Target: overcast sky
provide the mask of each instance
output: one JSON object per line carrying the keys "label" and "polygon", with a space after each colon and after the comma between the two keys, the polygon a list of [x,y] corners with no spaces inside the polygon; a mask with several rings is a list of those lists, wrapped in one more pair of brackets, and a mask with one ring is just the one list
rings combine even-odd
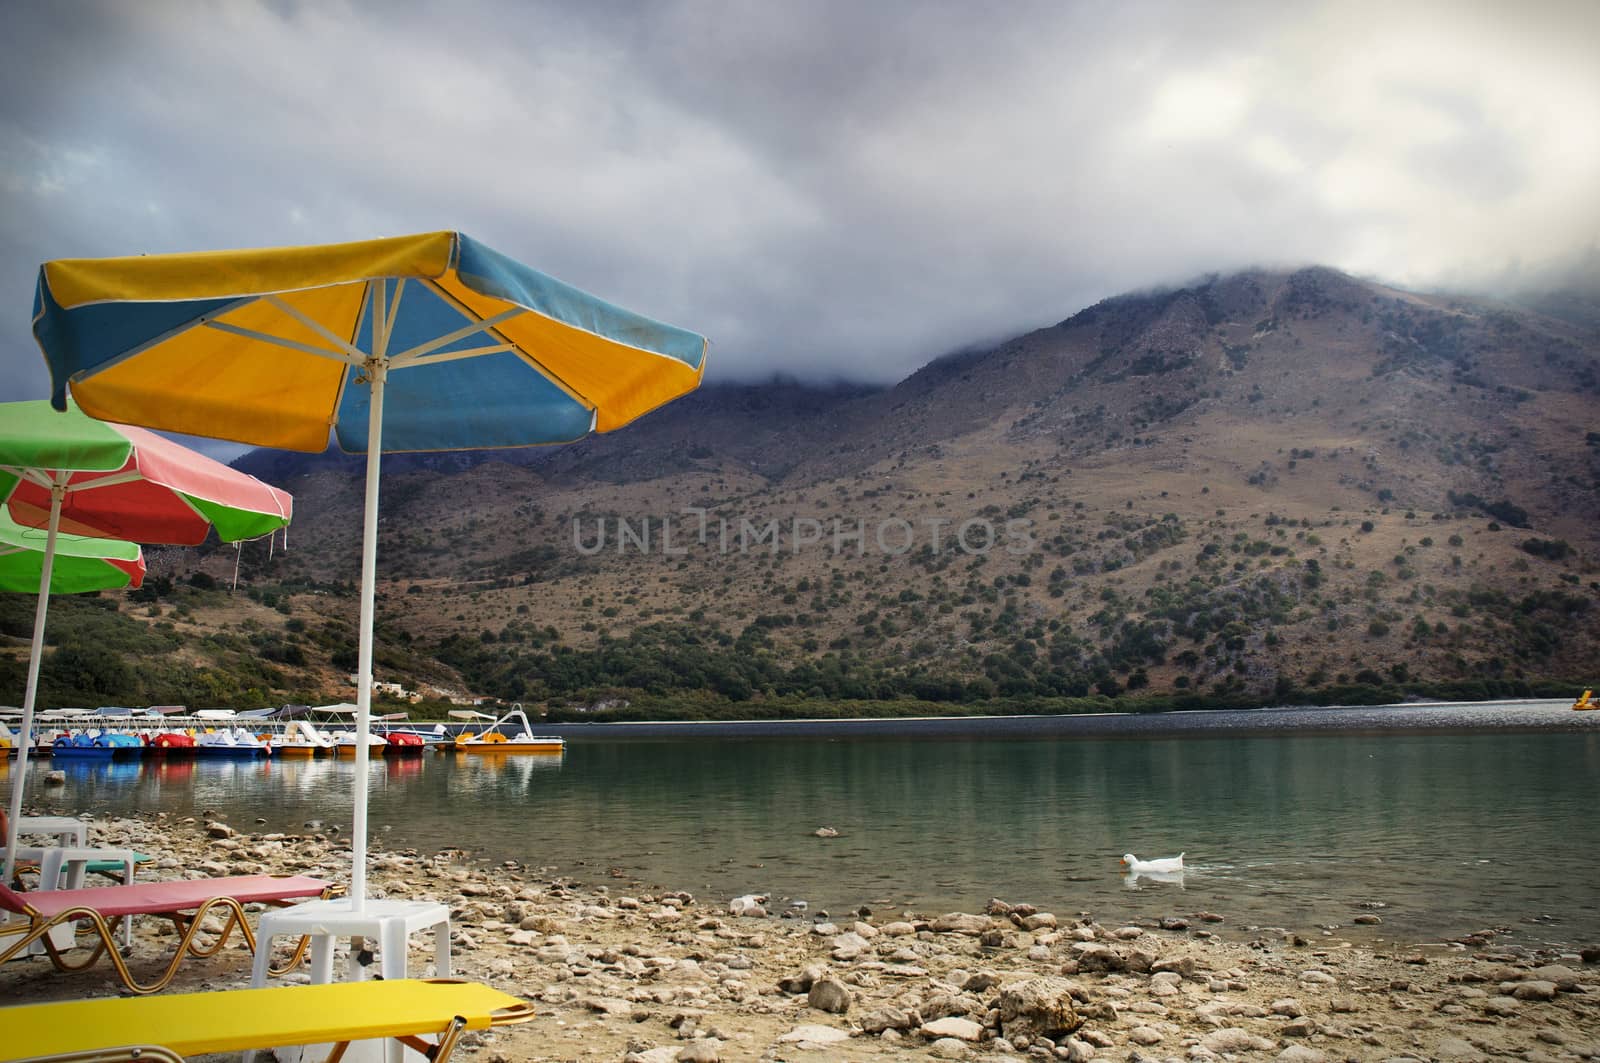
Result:
{"label": "overcast sky", "polygon": [[1419,287],[1502,283],[1594,259],[1600,232],[1600,3],[1260,4],[752,0],[397,3],[95,3],[13,0],[0,13],[0,399],[44,397],[49,381],[28,326],[37,264],[48,258],[325,242],[455,227],[559,279],[712,338],[712,378],[794,375],[891,381],[950,349],[1053,322],[1106,295],[1246,265],[1322,263]]}

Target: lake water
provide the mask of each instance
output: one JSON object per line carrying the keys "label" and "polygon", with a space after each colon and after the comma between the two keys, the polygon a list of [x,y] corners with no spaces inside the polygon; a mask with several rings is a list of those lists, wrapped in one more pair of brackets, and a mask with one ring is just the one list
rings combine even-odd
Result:
{"label": "lake water", "polygon": [[[430,851],[460,846],[491,860],[513,859],[624,893],[654,887],[689,890],[708,902],[756,891],[840,914],[864,903],[879,912],[978,910],[993,896],[1069,916],[1085,910],[1103,921],[1215,912],[1225,915],[1224,934],[1259,924],[1314,934],[1323,923],[1363,940],[1431,941],[1489,927],[1509,927],[1520,944],[1600,945],[1600,728],[1541,733],[1234,734],[1214,737],[1071,737],[842,740],[838,738],[571,740],[565,757],[475,757],[442,753],[375,763],[370,770],[373,844]],[[243,830],[300,832],[311,818],[348,826],[353,763],[338,761],[150,761],[128,765],[68,766],[68,787],[51,791],[30,781],[31,802],[52,811],[222,813]],[[1132,880],[1119,873],[1118,857],[1129,850],[1144,858],[1188,853],[1182,881]],[[1353,916],[1371,910],[1383,917],[1381,927],[1350,927]],[[821,825],[839,830],[838,838],[813,837]]]}

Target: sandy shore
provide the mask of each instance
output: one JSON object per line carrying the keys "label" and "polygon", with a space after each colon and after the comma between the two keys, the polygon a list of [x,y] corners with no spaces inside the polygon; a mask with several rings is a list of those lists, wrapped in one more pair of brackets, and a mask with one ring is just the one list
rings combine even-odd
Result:
{"label": "sandy shore", "polygon": [[[1600,966],[1593,952],[1537,952],[1464,927],[1461,941],[1421,943],[1379,951],[1341,939],[1337,926],[1229,932],[1227,913],[1176,911],[1156,922],[1128,925],[1040,911],[1013,897],[973,913],[731,911],[733,898],[650,892],[615,871],[604,882],[582,885],[519,865],[481,866],[454,852],[377,852],[369,880],[374,895],[434,899],[451,906],[456,973],[535,1001],[540,1016],[530,1024],[474,1037],[458,1057],[494,1061],[671,1061],[959,1059],[1342,1060],[1600,1059]],[[251,825],[157,818],[96,821],[92,844],[129,846],[160,856],[145,879],[295,871],[347,882],[349,854],[337,837],[251,833]],[[40,959],[0,967],[0,1000],[7,1004],[116,994],[109,966],[63,975]],[[172,991],[244,987],[251,957],[237,946],[211,959],[191,959]],[[173,942],[169,926],[146,920],[133,953],[134,970],[153,971]],[[422,936],[413,939],[412,974],[431,974],[431,955]]]}

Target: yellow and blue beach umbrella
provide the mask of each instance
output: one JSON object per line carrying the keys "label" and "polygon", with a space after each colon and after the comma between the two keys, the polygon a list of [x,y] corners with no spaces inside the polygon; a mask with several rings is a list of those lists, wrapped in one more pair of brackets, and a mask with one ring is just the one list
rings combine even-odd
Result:
{"label": "yellow and blue beach umbrella", "polygon": [[359,907],[365,896],[367,737],[369,725],[379,463],[381,452],[517,447],[573,441],[593,431],[608,432],[698,387],[705,369],[705,338],[625,310],[529,268],[457,232],[437,232],[347,244],[48,262],[40,267],[33,330],[51,368],[54,405],[64,409],[69,392],[84,411],[105,419],[262,446],[320,452],[332,429],[342,450],[368,454],[362,564],[352,898]]}
{"label": "yellow and blue beach umbrella", "polygon": [[459,233],[441,232],[339,245],[49,262],[39,272],[33,329],[51,367],[54,405],[64,410],[68,387],[82,410],[104,419],[275,448],[321,452],[332,426],[345,452],[365,452],[374,383],[383,386],[383,450],[420,451],[513,447],[574,441],[593,431],[609,431],[695,388],[704,369],[704,338],[633,314],[530,269]]}

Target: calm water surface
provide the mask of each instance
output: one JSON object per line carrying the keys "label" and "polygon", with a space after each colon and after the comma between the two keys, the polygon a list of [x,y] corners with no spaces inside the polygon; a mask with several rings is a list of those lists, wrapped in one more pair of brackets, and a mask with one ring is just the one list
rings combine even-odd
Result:
{"label": "calm water surface", "polygon": [[[976,910],[994,896],[1067,915],[1087,910],[1103,921],[1209,911],[1225,914],[1227,931],[1258,924],[1308,931],[1349,921],[1375,901],[1384,925],[1347,931],[1368,938],[1425,940],[1503,925],[1522,943],[1600,944],[1600,731],[1587,733],[994,740],[572,741],[564,758],[436,755],[377,763],[369,770],[374,844],[431,851],[457,845],[491,859],[514,859],[623,891],[632,879],[717,900],[757,891],[839,912],[864,903],[882,912]],[[237,827],[296,832],[311,818],[348,826],[353,764],[341,760],[249,762],[199,761],[68,767],[69,786],[52,792],[29,783],[33,804],[64,811],[225,813]],[[1131,880],[1119,873],[1117,858],[1127,850],[1146,858],[1188,853],[1182,881]],[[810,835],[824,824],[841,832],[834,840]]]}

